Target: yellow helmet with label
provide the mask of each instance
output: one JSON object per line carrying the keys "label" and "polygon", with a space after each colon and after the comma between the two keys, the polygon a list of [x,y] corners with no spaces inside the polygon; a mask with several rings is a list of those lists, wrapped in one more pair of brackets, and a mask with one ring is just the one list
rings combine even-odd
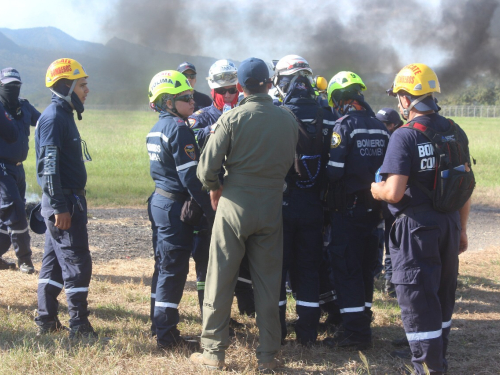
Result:
{"label": "yellow helmet with label", "polygon": [[150,83],[149,87],[148,96],[150,103],[155,102],[159,95],[164,94],[168,94],[175,95],[187,90],[193,90],[187,78],[181,73],[175,70],[166,70],[158,73],[153,77]]}
{"label": "yellow helmet with label", "polygon": [[388,94],[395,96],[400,91],[404,91],[414,96],[421,96],[426,94],[430,94],[435,92],[440,93],[440,85],[437,76],[433,70],[425,64],[416,63],[414,64],[410,64],[401,69],[399,73],[396,76],[393,84],[392,91]]}
{"label": "yellow helmet with label", "polygon": [[61,58],[51,63],[47,70],[46,77],[45,81],[46,87],[53,87],[55,83],[61,79],[76,80],[80,78],[84,78],[88,77],[82,65],[77,61],[73,59],[67,58]]}

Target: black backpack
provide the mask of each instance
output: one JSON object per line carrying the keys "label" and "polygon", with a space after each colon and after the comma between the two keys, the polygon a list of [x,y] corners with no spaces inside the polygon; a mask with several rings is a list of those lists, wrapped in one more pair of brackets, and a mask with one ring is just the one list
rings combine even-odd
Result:
{"label": "black backpack", "polygon": [[293,167],[295,173],[291,176],[298,188],[309,188],[314,186],[320,174],[321,170],[323,147],[323,110],[318,104],[318,110],[315,119],[311,122],[305,123],[299,118],[295,114],[291,109],[284,105],[283,108],[287,109],[295,118],[299,126],[299,134],[294,163]]}
{"label": "black backpack", "polygon": [[410,182],[415,184],[418,187],[432,200],[434,209],[438,211],[446,213],[458,210],[466,203],[472,194],[476,184],[474,174],[471,168],[469,151],[467,142],[460,131],[460,127],[450,119],[448,119],[451,125],[448,131],[442,133],[421,124],[415,121],[410,122],[402,126],[415,130],[423,134],[430,141],[434,148],[435,162],[435,178],[433,191],[430,191],[418,181],[410,179]]}

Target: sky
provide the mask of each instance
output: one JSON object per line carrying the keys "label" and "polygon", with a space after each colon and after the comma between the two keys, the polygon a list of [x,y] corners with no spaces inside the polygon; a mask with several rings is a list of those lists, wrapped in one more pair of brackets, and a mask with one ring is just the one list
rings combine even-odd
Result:
{"label": "sky", "polygon": [[[249,10],[255,12],[254,17],[259,18],[259,12],[264,13],[267,19],[272,21],[272,14],[276,13],[284,15],[290,25],[311,22],[324,17],[320,9],[323,4],[335,4],[331,16],[346,24],[360,12],[352,0],[296,1],[278,1],[234,0],[230,2],[218,0],[190,0],[182,16],[190,18],[186,23],[186,29],[192,29],[194,25],[207,21],[203,7],[215,9],[234,7],[220,16],[214,15],[215,20],[220,21],[220,25],[213,25],[215,29],[221,28],[218,36],[223,38],[225,34],[239,34],[246,37],[245,47],[235,51],[234,47],[219,45],[216,49],[198,48],[188,51],[177,47],[173,52],[208,56],[217,58],[223,55],[240,61],[252,54],[268,59],[276,59],[283,55],[292,53],[294,36],[287,33],[287,24],[267,32],[268,40],[264,41],[260,38],[253,38],[250,30],[238,30],[236,14],[243,15]],[[17,1],[7,0],[0,0],[1,9],[11,9],[19,17],[3,17],[0,27],[15,29],[51,26],[59,29],[79,40],[95,42],[104,44],[114,36],[136,43],[138,39],[126,32],[125,28],[112,30],[107,26],[115,21],[115,14],[120,13],[126,4],[135,2],[126,0],[21,0]],[[431,9],[439,7],[440,0],[416,0],[422,7]],[[433,51],[427,55],[430,64],[438,64],[445,54]],[[398,48],[402,56],[415,56],[419,53],[411,50],[408,45],[401,43]],[[142,8],[147,8],[152,1],[138,0]],[[397,36],[387,38],[392,43],[397,43]],[[224,30],[225,26],[234,25],[231,30]],[[158,0],[165,3],[176,3],[169,0]],[[308,33],[308,27],[305,26],[303,32]],[[286,40],[286,43],[279,43],[279,40]],[[265,6],[256,10],[256,6]],[[385,2],[385,0],[369,0]],[[198,12],[192,11],[193,6]],[[208,7],[206,4],[216,4]],[[155,6],[151,6],[154,12]]]}
{"label": "sky", "polygon": [[345,70],[374,76],[375,81],[396,73],[409,63],[424,63],[435,69],[449,90],[455,90],[463,83],[474,82],[477,76],[487,74],[496,79],[500,77],[500,0],[294,0],[188,0],[0,0],[1,10],[12,9],[15,16],[2,18],[1,26],[14,29],[47,26],[56,27],[77,39],[105,44],[114,37],[162,51],[223,59],[228,58],[239,61],[252,56],[268,61],[292,54],[297,54],[308,60],[313,70],[327,76]]}

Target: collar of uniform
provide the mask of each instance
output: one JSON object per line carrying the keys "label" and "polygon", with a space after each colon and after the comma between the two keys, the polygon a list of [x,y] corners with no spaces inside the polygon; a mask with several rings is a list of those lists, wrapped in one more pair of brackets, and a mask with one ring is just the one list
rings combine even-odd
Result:
{"label": "collar of uniform", "polygon": [[271,103],[273,102],[271,96],[267,95],[269,94],[257,93],[259,94],[253,94],[249,96],[244,98],[240,103],[239,106],[241,106],[249,102],[265,102],[267,101]]}
{"label": "collar of uniform", "polygon": [[165,111],[161,111],[159,115],[160,120],[161,119],[170,118],[176,122],[176,123],[180,123],[186,125],[186,120],[183,119],[178,116],[172,114],[172,113]]}
{"label": "collar of uniform", "polygon": [[71,113],[73,112],[73,108],[71,106],[65,99],[61,98],[55,94],[53,92],[52,94],[52,102],[58,105],[68,112]]}

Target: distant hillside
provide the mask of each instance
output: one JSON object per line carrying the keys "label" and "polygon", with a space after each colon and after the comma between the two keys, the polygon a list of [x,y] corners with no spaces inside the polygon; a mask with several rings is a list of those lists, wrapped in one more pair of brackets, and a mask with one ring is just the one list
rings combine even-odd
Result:
{"label": "distant hillside", "polygon": [[21,95],[27,98],[35,105],[42,107],[50,103],[50,94],[46,88],[44,81],[46,70],[52,61],[64,57],[71,57],[83,64],[89,76],[89,86],[91,91],[86,104],[111,104],[134,105],[147,104],[147,91],[150,80],[159,70],[174,69],[183,61],[189,61],[197,66],[198,74],[197,90],[209,93],[208,85],[205,79],[210,66],[217,59],[206,57],[167,53],[114,38],[105,45],[80,41],[53,27],[36,28],[15,30],[0,27],[0,68],[12,66],[19,70],[23,81]]}

